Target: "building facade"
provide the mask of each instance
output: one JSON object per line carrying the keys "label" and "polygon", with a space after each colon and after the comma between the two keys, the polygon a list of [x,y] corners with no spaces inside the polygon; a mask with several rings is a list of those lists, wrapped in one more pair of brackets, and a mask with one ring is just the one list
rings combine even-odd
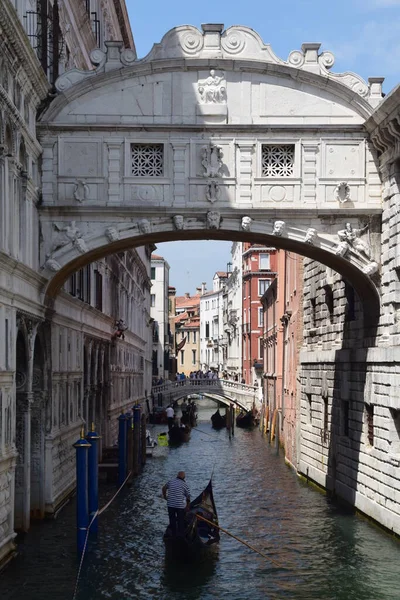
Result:
{"label": "building facade", "polygon": [[264,426],[276,437],[276,441],[284,447],[286,460],[293,465],[297,465],[297,451],[299,443],[299,411],[300,351],[303,341],[303,257],[287,251],[277,250],[275,254],[276,268],[276,276],[261,298],[263,309],[263,397],[264,415],[268,415],[268,422]]}
{"label": "building facade", "polygon": [[[100,259],[77,270],[65,283],[52,306],[44,305],[42,296],[45,279],[40,272],[39,255],[42,238],[38,212],[48,180],[46,172],[39,169],[43,148],[37,138],[36,115],[50,100],[49,94],[58,75],[72,67],[89,68],[90,52],[111,35],[125,42],[135,52],[123,0],[85,3],[72,0],[60,3],[3,0],[0,4],[0,388],[0,566],[14,553],[16,532],[29,530],[31,519],[55,514],[75,488],[74,449],[72,445],[79,437],[81,427],[93,422],[101,436],[101,445],[114,445],[117,433],[117,417],[122,410],[145,398],[151,387],[150,272],[150,248],[144,247]],[[63,247],[71,241],[75,224],[66,227],[54,220],[55,247]],[[84,179],[77,178],[68,192],[78,204],[86,201],[90,189]]]}
{"label": "building facade", "polygon": [[261,302],[262,297],[276,275],[276,251],[272,248],[245,242],[242,249],[242,259],[243,263],[242,276],[242,304],[243,308],[242,321],[242,377],[247,385],[257,385],[261,390],[262,382],[264,353],[263,348],[263,308]]}
{"label": "building facade", "polygon": [[169,264],[164,258],[153,253],[151,257],[151,279],[152,283],[151,294],[151,313],[153,333],[152,368],[152,377],[158,380],[169,378],[169,367],[171,344],[171,336],[169,326]]}
{"label": "building facade", "polygon": [[223,326],[224,306],[224,287],[228,276],[226,272],[216,272],[213,278],[213,290],[202,294],[200,301],[200,355],[201,369],[205,372],[210,370],[221,375],[225,369],[226,350],[227,340],[225,339]]}
{"label": "building facade", "polygon": [[173,327],[175,331],[175,344],[176,366],[177,372],[189,377],[191,372],[200,370],[200,301],[202,288],[197,288],[197,294],[190,296],[189,292],[182,296],[175,297],[175,316],[172,318],[174,322]]}
{"label": "building facade", "polygon": [[242,291],[242,243],[238,242],[233,242],[231,249],[231,255],[232,259],[228,273],[228,277],[226,281],[223,299],[224,308],[223,317],[223,325],[226,341],[226,354],[224,363],[227,376],[238,381],[242,380],[242,306],[243,302]]}

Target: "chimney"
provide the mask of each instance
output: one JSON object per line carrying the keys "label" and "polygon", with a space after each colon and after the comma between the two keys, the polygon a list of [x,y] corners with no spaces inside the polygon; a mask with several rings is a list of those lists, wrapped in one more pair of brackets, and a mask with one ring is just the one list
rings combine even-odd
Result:
{"label": "chimney", "polygon": [[196,290],[197,294],[201,294],[202,292],[202,288],[200,287],[196,287]]}
{"label": "chimney", "polygon": [[185,298],[188,298],[186,299],[190,298],[190,293],[188,292],[185,293]]}
{"label": "chimney", "polygon": [[202,282],[201,292],[203,295],[206,291],[206,282]]}

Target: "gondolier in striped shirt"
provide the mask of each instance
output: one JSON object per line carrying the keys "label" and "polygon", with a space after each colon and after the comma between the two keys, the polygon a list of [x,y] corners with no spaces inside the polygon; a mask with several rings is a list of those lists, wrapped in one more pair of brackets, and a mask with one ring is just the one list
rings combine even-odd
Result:
{"label": "gondolier in striped shirt", "polygon": [[171,480],[164,485],[162,489],[163,498],[167,500],[167,504],[171,531],[173,536],[184,536],[184,523],[185,509],[190,505],[190,490],[185,481],[185,472],[179,471],[176,478]]}

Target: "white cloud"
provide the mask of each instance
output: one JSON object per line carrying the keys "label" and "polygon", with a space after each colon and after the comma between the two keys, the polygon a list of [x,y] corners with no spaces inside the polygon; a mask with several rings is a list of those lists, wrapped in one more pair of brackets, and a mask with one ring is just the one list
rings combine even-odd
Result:
{"label": "white cloud", "polygon": [[[390,75],[399,76],[400,54],[400,15],[399,18],[388,21],[370,21],[358,26],[353,29],[353,38],[348,32],[346,42],[336,39],[330,44],[330,48],[334,53],[341,68],[344,64],[346,69],[351,68],[361,73],[367,73],[364,77],[373,76],[386,76]],[[400,6],[400,0],[397,1]]]}

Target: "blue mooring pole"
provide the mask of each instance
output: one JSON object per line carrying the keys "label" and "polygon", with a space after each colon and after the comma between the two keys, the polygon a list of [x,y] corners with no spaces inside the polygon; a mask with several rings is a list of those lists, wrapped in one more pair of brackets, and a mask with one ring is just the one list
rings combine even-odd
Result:
{"label": "blue mooring pole", "polygon": [[133,423],[135,435],[137,436],[138,443],[137,452],[137,459],[138,469],[140,472],[141,468],[141,450],[140,437],[141,415],[141,409],[140,405],[136,405],[135,407],[134,405],[133,419]]}
{"label": "blue mooring pole", "polygon": [[119,424],[118,449],[118,483],[120,487],[125,480],[127,475],[127,420],[125,414],[121,414],[118,418]]}
{"label": "blue mooring pole", "polygon": [[77,550],[79,555],[83,553],[87,534],[87,529],[89,522],[88,499],[88,451],[90,445],[84,436],[84,431],[82,427],[80,439],[73,445],[76,449],[76,469],[77,503]]}
{"label": "blue mooring pole", "polygon": [[92,422],[91,431],[86,434],[86,439],[91,445],[88,451],[88,499],[89,519],[89,523],[92,523],[90,529],[91,533],[98,533],[98,516],[91,522],[99,506],[98,493],[98,441],[100,437],[95,431],[94,425]]}

